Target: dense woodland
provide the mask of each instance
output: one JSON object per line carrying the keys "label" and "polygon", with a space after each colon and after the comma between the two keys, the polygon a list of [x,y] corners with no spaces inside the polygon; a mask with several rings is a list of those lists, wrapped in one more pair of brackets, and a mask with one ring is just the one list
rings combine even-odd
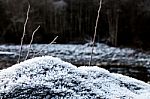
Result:
{"label": "dense woodland", "polygon": [[[96,18],[97,16],[97,11],[99,7],[99,0],[0,0],[0,43],[3,44],[5,43],[10,44],[20,44],[20,40],[22,36],[23,28],[26,17],[26,13],[28,8],[28,2],[31,6],[29,16],[29,20],[27,24],[25,39],[25,43],[29,43],[33,32],[39,24],[41,26],[35,35],[33,43],[48,43],[52,41],[54,37],[59,36],[56,43],[86,43],[91,41],[93,36]],[[97,35],[96,42],[103,42],[109,44],[113,46],[125,46],[149,49],[150,45],[150,40],[149,36],[150,28],[150,0],[103,0],[100,15],[97,31]]]}

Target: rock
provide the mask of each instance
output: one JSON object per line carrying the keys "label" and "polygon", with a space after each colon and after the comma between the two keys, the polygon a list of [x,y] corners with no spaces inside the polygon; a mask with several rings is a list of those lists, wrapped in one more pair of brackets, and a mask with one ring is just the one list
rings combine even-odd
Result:
{"label": "rock", "polygon": [[31,59],[25,61],[19,64],[13,65],[13,66],[6,69],[1,70],[0,73],[0,98],[2,99],[15,98],[22,99],[27,98],[46,99],[50,98],[54,99],[63,98],[67,98],[71,99],[75,98],[80,99],[107,99],[116,99],[114,98],[123,99],[137,99],[137,97],[144,97],[144,99],[149,99],[150,95],[150,85],[141,81],[119,74],[110,73],[110,72],[104,69],[94,66],[96,67],[87,67],[83,66],[78,68],[75,66],[71,64],[50,56],[44,56],[42,57],[38,57]]}

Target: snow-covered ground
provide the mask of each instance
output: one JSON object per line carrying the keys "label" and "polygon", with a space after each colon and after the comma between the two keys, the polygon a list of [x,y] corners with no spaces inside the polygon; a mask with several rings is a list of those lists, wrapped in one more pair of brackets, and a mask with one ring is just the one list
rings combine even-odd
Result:
{"label": "snow-covered ground", "polygon": [[[150,54],[145,54],[141,52],[134,50],[130,48],[121,48],[111,47],[107,45],[103,44],[97,43],[95,47],[94,46],[94,51],[93,56],[92,65],[100,66],[104,68],[106,68],[110,70],[110,72],[115,72],[128,75],[147,82],[150,81]],[[69,62],[78,66],[87,66],[89,65],[89,61],[91,57],[91,49],[92,49],[90,44],[86,44],[82,45],[81,44],[77,45],[67,44],[54,44],[50,45],[46,44],[32,44],[31,47],[30,51],[29,58],[46,55],[52,56],[60,58],[65,61]],[[17,62],[19,54],[20,46],[14,45],[0,45],[0,52],[2,52],[2,54],[0,54],[0,60],[1,58],[0,65],[0,69],[6,68]],[[29,48],[29,45],[23,45],[22,52],[23,52],[21,57],[22,61],[23,61]],[[3,51],[4,53],[5,51],[6,55],[4,55]],[[11,54],[7,55],[9,54],[8,53],[13,53]]]}
{"label": "snow-covered ground", "polygon": [[50,56],[42,56],[44,57],[39,57],[32,59],[27,60],[18,64],[12,66],[6,69],[1,70],[0,73],[0,97],[1,99],[6,98],[31,99],[42,99],[50,99],[48,98],[55,99],[109,99],[150,99],[150,85],[141,81],[118,74],[111,73],[108,71],[104,69],[94,66],[96,67],[87,67],[83,66],[78,68],[75,66],[71,64]]}
{"label": "snow-covered ground", "polygon": [[0,55],[11,55],[15,53],[9,52],[0,52]]}
{"label": "snow-covered ground", "polygon": [[[91,52],[92,48],[90,45],[91,44],[87,44],[81,45],[82,44],[77,45],[67,44],[54,44],[50,45],[42,44],[35,44],[31,45],[30,53],[29,57],[35,56],[48,55],[52,56],[56,56],[63,59],[64,60],[72,60],[77,61],[82,60],[82,61],[86,60],[90,60],[91,56]],[[123,63],[124,61],[128,63],[129,64],[133,64],[136,62],[140,62],[147,61],[147,64],[150,64],[150,59],[149,61],[150,55],[147,55],[140,52],[136,52],[135,50],[128,48],[117,48],[108,46],[108,45],[97,43],[95,47],[94,48],[93,56],[93,60],[95,63],[99,63],[101,61],[119,61]],[[19,53],[16,55],[19,55],[20,46],[8,45],[0,45],[0,52],[5,51]],[[23,57],[25,57],[26,53],[29,48],[29,45],[24,45],[22,49],[23,51]]]}

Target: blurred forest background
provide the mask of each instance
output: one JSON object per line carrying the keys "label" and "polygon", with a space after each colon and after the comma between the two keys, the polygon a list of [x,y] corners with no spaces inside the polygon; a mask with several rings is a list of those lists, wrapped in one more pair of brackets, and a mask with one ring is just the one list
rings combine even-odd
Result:
{"label": "blurred forest background", "polygon": [[[20,44],[25,18],[26,20],[26,14],[28,7],[28,2],[30,3],[31,7],[29,15],[29,20],[27,24],[25,39],[25,43],[29,43],[33,32],[39,24],[41,26],[35,35],[33,43],[48,43],[52,41],[58,35],[57,43],[86,43],[91,41],[93,36],[96,19],[97,15],[97,11],[99,7],[99,0],[0,0],[0,44]],[[150,31],[150,0],[103,0],[102,4],[102,8],[100,13],[100,17],[98,25],[97,32],[96,42],[102,42],[114,46],[125,46],[150,50],[150,39],[149,35]]]}

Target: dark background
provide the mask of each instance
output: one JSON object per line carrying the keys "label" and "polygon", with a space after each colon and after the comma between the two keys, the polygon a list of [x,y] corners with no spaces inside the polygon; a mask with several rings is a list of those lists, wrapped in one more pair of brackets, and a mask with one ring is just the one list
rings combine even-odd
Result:
{"label": "dark background", "polygon": [[[20,44],[21,39],[23,30],[24,22],[26,18],[26,14],[28,7],[28,2],[30,3],[31,7],[29,15],[29,20],[27,24],[26,33],[24,43],[29,43],[33,32],[39,24],[41,26],[35,35],[33,43],[48,43],[52,41],[58,35],[57,43],[86,43],[91,41],[93,37],[96,18],[97,16],[97,11],[99,7],[99,0],[0,0],[0,44]],[[102,4],[102,8],[100,13],[100,17],[98,25],[97,32],[96,42],[102,42],[114,46],[124,46],[136,48],[141,48],[146,50],[150,50],[150,40],[149,36],[150,28],[150,0],[103,0]]]}

